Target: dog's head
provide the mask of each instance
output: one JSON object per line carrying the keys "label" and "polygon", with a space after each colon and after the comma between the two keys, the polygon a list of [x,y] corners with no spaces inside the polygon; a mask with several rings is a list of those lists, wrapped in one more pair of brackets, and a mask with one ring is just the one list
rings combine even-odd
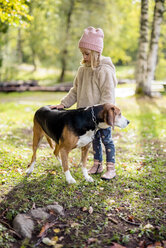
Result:
{"label": "dog's head", "polygon": [[121,128],[124,128],[130,123],[124,116],[123,117],[119,108],[112,104],[107,103],[103,105],[103,110],[102,114],[103,116],[104,122],[110,126],[114,129],[114,126],[117,126]]}

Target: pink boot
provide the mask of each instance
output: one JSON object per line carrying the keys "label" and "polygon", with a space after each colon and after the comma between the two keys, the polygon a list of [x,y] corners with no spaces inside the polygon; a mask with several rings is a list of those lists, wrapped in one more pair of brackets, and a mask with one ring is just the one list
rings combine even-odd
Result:
{"label": "pink boot", "polygon": [[109,180],[115,177],[116,175],[115,164],[114,163],[111,163],[107,164],[107,171],[100,177],[105,180]]}
{"label": "pink boot", "polygon": [[94,165],[89,169],[88,174],[93,174],[102,173],[103,172],[103,168],[102,163],[98,162],[94,162]]}

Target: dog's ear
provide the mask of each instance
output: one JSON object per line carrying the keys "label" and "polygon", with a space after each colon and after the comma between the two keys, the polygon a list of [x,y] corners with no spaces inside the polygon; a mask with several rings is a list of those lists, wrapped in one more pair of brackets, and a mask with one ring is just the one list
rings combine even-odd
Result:
{"label": "dog's ear", "polygon": [[105,109],[104,114],[104,120],[108,125],[112,126],[113,130],[114,129],[115,117],[115,107],[113,106],[110,107]]}

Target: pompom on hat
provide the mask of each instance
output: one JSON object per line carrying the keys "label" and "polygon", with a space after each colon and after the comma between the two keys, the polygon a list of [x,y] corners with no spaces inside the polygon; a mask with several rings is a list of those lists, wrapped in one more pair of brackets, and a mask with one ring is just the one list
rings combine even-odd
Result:
{"label": "pompom on hat", "polygon": [[89,27],[85,29],[83,34],[80,40],[79,41],[79,48],[84,48],[95,51],[99,52],[101,55],[103,48],[103,41],[104,35],[103,30],[99,28],[95,29],[94,27]]}

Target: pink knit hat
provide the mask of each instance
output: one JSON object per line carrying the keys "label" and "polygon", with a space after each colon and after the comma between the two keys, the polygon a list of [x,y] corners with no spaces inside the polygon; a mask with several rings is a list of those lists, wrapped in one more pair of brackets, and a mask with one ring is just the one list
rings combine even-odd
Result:
{"label": "pink knit hat", "polygon": [[85,29],[83,34],[80,40],[79,41],[79,48],[84,48],[102,53],[103,47],[103,41],[104,35],[103,30],[99,28],[95,29],[94,27],[89,27]]}

